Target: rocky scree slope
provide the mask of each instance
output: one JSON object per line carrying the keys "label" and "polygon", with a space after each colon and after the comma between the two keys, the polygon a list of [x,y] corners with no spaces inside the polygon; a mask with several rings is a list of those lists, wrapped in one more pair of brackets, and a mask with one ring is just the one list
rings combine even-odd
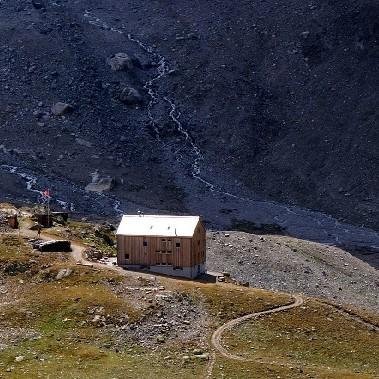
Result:
{"label": "rocky scree slope", "polygon": [[[378,6],[372,1],[306,3],[297,1],[283,3],[240,1],[237,6],[226,1],[202,2],[157,2],[108,0],[75,2],[42,0],[27,2],[17,0],[0,2],[0,124],[0,156],[3,167],[16,166],[30,171],[40,178],[40,184],[53,184],[63,197],[73,199],[78,210],[87,211],[96,208],[101,213],[109,213],[117,204],[116,197],[133,209],[143,204],[153,209],[191,211],[192,187],[199,184],[206,193],[213,186],[237,194],[252,192],[262,197],[323,211],[352,223],[377,228],[378,205],[375,189],[377,185],[377,131],[374,127],[377,104],[375,96],[378,23]],[[3,168],[2,174],[2,196],[26,200],[31,195],[20,190],[22,180]],[[115,187],[108,199],[82,190],[95,177],[102,179],[112,178]],[[120,69],[113,70],[108,61],[117,53],[127,53],[131,61]],[[50,106],[58,102],[71,104],[70,113],[55,115]],[[202,181],[194,183],[189,178],[195,176],[200,165]]]}
{"label": "rocky scree slope", "polygon": [[377,313],[379,309],[379,298],[377,294],[379,285],[379,277],[378,270],[374,268],[379,262],[371,262],[371,266],[365,262],[363,262],[342,249],[307,241],[291,238],[286,236],[264,235],[259,235],[237,232],[221,232],[215,231],[208,234],[207,260],[207,269],[219,272],[228,272],[234,278],[241,281],[248,281],[251,287],[294,293],[301,293],[348,306],[368,309]]}

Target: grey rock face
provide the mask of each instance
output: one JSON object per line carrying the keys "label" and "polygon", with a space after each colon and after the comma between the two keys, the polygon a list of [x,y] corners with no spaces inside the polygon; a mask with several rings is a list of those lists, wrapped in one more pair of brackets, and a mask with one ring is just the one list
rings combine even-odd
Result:
{"label": "grey rock face", "polygon": [[85,188],[87,192],[99,192],[97,193],[107,192],[111,191],[114,187],[115,183],[115,179],[110,177],[107,177],[103,178],[99,178],[99,179],[88,184]]}
{"label": "grey rock face", "polygon": [[125,71],[133,69],[133,62],[129,55],[125,53],[118,53],[113,56],[107,60],[107,62],[110,66],[112,71]]}
{"label": "grey rock face", "polygon": [[73,107],[72,105],[67,103],[62,102],[58,102],[52,106],[51,111],[54,115],[59,116],[61,116],[67,114],[72,113],[74,108]]}
{"label": "grey rock face", "polygon": [[139,91],[135,89],[130,87],[125,87],[122,91],[120,95],[120,101],[128,105],[134,105],[142,103],[142,97]]}
{"label": "grey rock face", "polygon": [[59,270],[59,271],[56,277],[56,280],[60,280],[71,275],[72,273],[72,269],[68,268],[67,269],[63,269]]}

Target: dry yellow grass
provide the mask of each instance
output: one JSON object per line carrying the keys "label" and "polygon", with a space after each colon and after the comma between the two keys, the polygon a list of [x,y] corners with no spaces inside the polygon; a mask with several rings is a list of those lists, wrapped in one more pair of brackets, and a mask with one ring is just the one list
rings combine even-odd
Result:
{"label": "dry yellow grass", "polygon": [[374,377],[379,374],[379,342],[378,333],[362,324],[345,316],[333,309],[314,300],[308,300],[305,305],[291,310],[259,318],[246,323],[229,332],[224,339],[224,345],[228,347],[230,351],[252,361],[251,365],[255,366],[257,360],[280,362],[272,365],[280,368],[280,363],[284,364],[286,371],[290,365],[295,373],[300,367],[305,372],[316,372],[317,376],[321,378]]}
{"label": "dry yellow grass", "polygon": [[[74,265],[68,255],[35,253],[15,236],[1,236],[0,241],[0,268],[10,262],[26,264],[28,270],[9,276],[3,276],[5,281],[19,288],[17,302],[2,305],[0,315],[0,328],[19,327],[31,328],[40,334],[40,339],[21,341],[0,352],[0,375],[8,369],[7,378],[32,378],[43,377],[66,378],[104,378],[108,377],[123,378],[183,378],[204,377],[207,361],[194,361],[184,362],[180,343],[156,350],[150,350],[135,346],[127,346],[119,351],[112,348],[113,337],[105,331],[94,326],[89,319],[88,309],[102,307],[104,313],[115,319],[120,315],[127,314],[133,322],[143,315],[125,296],[119,296],[111,288],[121,282],[131,283],[136,280],[109,270],[102,270]],[[225,359],[217,356],[212,378],[303,378],[308,376],[318,378],[374,378],[379,372],[378,362],[379,340],[377,334],[334,309],[315,300],[308,300],[305,305],[290,311],[265,316],[237,327],[224,336],[224,343],[231,352],[246,358],[246,362]],[[243,315],[269,309],[292,302],[291,295],[225,284],[204,283],[164,278],[159,281],[169,290],[183,292],[189,295],[208,311],[209,337],[216,327],[225,322]],[[73,271],[69,277],[56,281],[56,275],[62,268],[69,268]],[[372,320],[376,320],[378,316],[354,309],[357,314],[365,315]],[[16,362],[15,358],[21,355],[25,358],[20,362]]]}
{"label": "dry yellow grass", "polygon": [[[34,262],[31,267],[39,266],[40,271],[31,269],[26,272],[18,272],[13,276],[3,276],[6,283],[12,283],[23,290],[18,291],[18,299],[14,302],[1,304],[0,321],[0,332],[12,328],[23,328],[27,330],[33,330],[39,334],[40,338],[16,341],[6,349],[0,351],[0,377],[5,373],[8,378],[65,378],[69,377],[82,378],[133,378],[137,377],[150,378],[164,377],[181,378],[200,377],[207,362],[191,362],[184,365],[180,348],[172,350],[162,347],[159,351],[147,350],[134,345],[126,346],[118,351],[114,350],[114,338],[105,329],[96,327],[91,321],[93,314],[89,314],[89,310],[102,307],[102,314],[116,321],[120,315],[128,315],[131,322],[141,318],[141,313],[124,297],[118,297],[111,286],[128,279],[108,270],[100,270],[72,265],[70,260],[55,254],[43,254],[33,253],[30,248],[13,237],[4,237],[0,249],[0,262],[6,263],[10,261],[21,263],[30,263],[31,258]],[[56,281],[56,274],[63,268],[69,268],[73,270],[69,277]],[[23,356],[23,361],[16,362],[16,356]]]}
{"label": "dry yellow grass", "polygon": [[[116,256],[116,250],[115,246],[110,246],[108,242],[112,240],[115,244],[115,236],[113,232],[108,229],[102,229],[100,233],[97,233],[95,229],[95,225],[87,222],[75,221],[71,220],[64,226],[59,226],[52,228],[47,229],[46,232],[52,236],[56,236],[60,238],[68,239],[79,242],[85,246],[86,245],[94,246],[97,250],[103,252],[107,256]],[[107,241],[103,238],[106,237]]]}

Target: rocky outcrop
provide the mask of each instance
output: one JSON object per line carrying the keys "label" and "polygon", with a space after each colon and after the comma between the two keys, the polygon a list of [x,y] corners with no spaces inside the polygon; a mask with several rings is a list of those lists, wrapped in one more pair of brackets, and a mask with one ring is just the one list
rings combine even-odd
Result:
{"label": "rocky outcrop", "polygon": [[72,105],[67,103],[61,102],[57,102],[52,106],[51,111],[54,115],[59,116],[61,116],[67,114],[72,113],[74,108],[73,107]]}
{"label": "rocky outcrop", "polygon": [[115,184],[115,179],[110,177],[106,177],[104,178],[100,178],[96,181],[94,181],[88,184],[84,189],[88,192],[99,192],[97,193],[107,192],[111,191],[114,188]]}
{"label": "rocky outcrop", "polygon": [[81,138],[76,138],[75,141],[77,144],[82,146],[90,148],[92,147],[92,143],[89,141],[85,140]]}
{"label": "rocky outcrop", "polygon": [[69,268],[67,268],[63,269],[59,270],[59,271],[56,276],[56,280],[60,280],[69,276],[72,274],[73,270]]}
{"label": "rocky outcrop", "polygon": [[71,250],[71,242],[67,240],[52,240],[50,241],[38,241],[33,243],[33,247],[41,252],[70,252]]}
{"label": "rocky outcrop", "polygon": [[120,101],[128,105],[134,105],[141,104],[143,100],[142,96],[139,91],[131,87],[127,87],[122,90],[122,91],[119,96]]}
{"label": "rocky outcrop", "polygon": [[107,62],[110,66],[112,71],[125,71],[133,69],[133,62],[129,55],[121,52],[116,54],[107,60]]}

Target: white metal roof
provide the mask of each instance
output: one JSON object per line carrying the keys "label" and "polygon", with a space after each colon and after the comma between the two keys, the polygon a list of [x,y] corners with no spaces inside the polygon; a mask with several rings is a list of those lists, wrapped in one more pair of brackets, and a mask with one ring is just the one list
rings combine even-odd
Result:
{"label": "white metal roof", "polygon": [[155,215],[124,215],[121,221],[116,234],[118,235],[135,236],[156,236],[173,237],[177,236],[182,237],[192,237],[200,218],[199,216],[177,216]]}

